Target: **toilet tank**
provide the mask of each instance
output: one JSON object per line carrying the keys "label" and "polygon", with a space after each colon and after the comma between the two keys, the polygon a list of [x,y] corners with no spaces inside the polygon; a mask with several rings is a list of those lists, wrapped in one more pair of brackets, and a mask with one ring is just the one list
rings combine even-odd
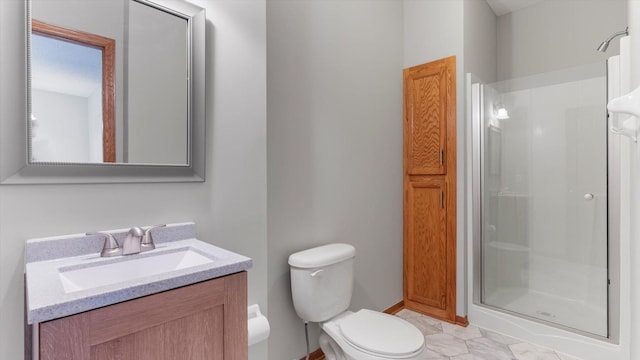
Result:
{"label": "toilet tank", "polygon": [[295,253],[289,256],[292,295],[294,307],[299,317],[306,321],[317,322],[323,322],[347,310],[350,304],[353,287],[353,261],[355,254],[355,249],[352,245],[336,243],[317,247]]}

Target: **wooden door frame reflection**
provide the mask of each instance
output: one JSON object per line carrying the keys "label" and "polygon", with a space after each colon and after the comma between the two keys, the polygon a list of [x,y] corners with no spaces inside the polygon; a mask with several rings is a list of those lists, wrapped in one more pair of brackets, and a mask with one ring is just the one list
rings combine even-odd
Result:
{"label": "wooden door frame reflection", "polygon": [[102,97],[103,149],[103,162],[109,162],[113,163],[116,161],[115,138],[115,83],[114,79],[115,67],[115,40],[113,39],[85,32],[64,28],[34,19],[32,21],[32,33],[52,38],[98,49],[102,51]]}

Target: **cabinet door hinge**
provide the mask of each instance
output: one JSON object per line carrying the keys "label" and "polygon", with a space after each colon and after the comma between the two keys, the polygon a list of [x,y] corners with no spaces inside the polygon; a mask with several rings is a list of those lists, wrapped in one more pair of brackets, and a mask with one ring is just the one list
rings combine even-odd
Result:
{"label": "cabinet door hinge", "polygon": [[439,161],[440,165],[443,165],[444,163],[444,150],[442,149],[440,149],[439,156]]}
{"label": "cabinet door hinge", "polygon": [[444,208],[444,201],[443,197],[444,197],[443,191],[440,191],[440,208]]}

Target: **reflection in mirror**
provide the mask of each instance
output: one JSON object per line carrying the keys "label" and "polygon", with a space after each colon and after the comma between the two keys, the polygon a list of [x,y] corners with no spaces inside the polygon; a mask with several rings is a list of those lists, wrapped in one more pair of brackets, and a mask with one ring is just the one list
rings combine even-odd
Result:
{"label": "reflection in mirror", "polygon": [[186,20],[144,4],[134,1],[129,1],[128,54],[126,84],[127,100],[125,101],[127,122],[124,141],[128,144],[126,162],[157,164],[155,163],[184,164],[188,163],[188,101],[188,37]]}
{"label": "reflection in mirror", "polygon": [[114,162],[122,164],[190,165],[190,120],[190,32],[189,18],[165,5],[180,5],[183,1],[147,0],[32,0],[31,65],[31,95],[29,149],[30,163],[68,163],[89,164]]}
{"label": "reflection in mirror", "polygon": [[32,102],[31,124],[30,128],[31,154],[30,158],[32,162],[98,163],[115,161],[114,106],[114,59],[115,41],[105,37],[55,26],[33,19],[32,24],[31,52],[32,56],[31,68]]}

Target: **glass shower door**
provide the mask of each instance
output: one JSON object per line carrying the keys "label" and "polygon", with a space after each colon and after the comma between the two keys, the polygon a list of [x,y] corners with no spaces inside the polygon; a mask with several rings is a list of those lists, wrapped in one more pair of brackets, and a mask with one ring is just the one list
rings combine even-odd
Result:
{"label": "glass shower door", "polygon": [[574,68],[564,74],[549,74],[483,86],[483,114],[481,137],[481,173],[482,253],[481,300],[483,304],[531,318],[602,336],[608,336],[607,317],[607,133],[605,68],[598,72]]}

